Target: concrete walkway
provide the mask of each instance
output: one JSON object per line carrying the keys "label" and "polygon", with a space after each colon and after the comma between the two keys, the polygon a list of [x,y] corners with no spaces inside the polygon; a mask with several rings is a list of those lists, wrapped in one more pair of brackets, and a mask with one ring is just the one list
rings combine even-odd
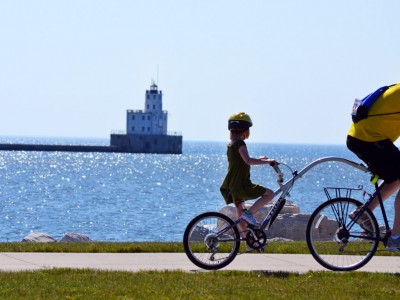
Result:
{"label": "concrete walkway", "polygon": [[[29,270],[31,271],[56,268],[70,268],[127,271],[137,272],[143,270],[179,270],[197,272],[205,271],[191,263],[184,253],[89,253],[0,253],[0,271],[22,271]],[[242,254],[237,256],[233,262],[221,270],[232,270],[274,272],[281,271],[285,272],[304,273],[311,271],[328,271],[316,262],[311,255],[301,254]],[[375,256],[367,265],[358,270],[363,272],[400,273],[400,257],[389,257]]]}

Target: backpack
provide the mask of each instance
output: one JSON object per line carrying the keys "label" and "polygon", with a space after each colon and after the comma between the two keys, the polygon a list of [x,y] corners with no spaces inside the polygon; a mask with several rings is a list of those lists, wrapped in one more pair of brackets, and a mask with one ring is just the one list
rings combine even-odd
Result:
{"label": "backpack", "polygon": [[393,114],[399,114],[400,112],[395,112],[387,113],[372,115],[368,115],[368,111],[380,96],[389,88],[397,84],[392,84],[394,85],[385,86],[381,87],[374,92],[368,95],[364,98],[362,100],[356,99],[355,100],[353,107],[352,114],[351,112],[353,122],[356,123],[370,116],[388,115]]}

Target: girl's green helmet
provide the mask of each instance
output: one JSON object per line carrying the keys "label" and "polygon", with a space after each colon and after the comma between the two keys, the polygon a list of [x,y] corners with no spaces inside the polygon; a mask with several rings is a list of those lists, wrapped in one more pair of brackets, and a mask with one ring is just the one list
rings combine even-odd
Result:
{"label": "girl's green helmet", "polygon": [[228,128],[229,130],[240,131],[245,131],[249,129],[253,124],[251,119],[249,115],[243,112],[238,112],[240,113],[236,113],[229,117],[228,122]]}

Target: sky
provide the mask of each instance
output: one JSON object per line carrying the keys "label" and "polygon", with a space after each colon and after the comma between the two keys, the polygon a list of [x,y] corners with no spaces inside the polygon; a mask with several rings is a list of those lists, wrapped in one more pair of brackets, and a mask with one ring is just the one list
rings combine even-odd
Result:
{"label": "sky", "polygon": [[333,1],[295,0],[270,1],[202,0],[148,0],[144,1],[102,0],[5,0],[0,2],[0,136],[108,138],[112,130],[126,130],[126,109],[144,109],[145,92],[154,80],[163,94],[163,108],[168,111],[168,131],[182,133],[184,141],[228,141],[227,120],[232,113],[243,111],[250,115],[254,123],[249,141],[267,143],[344,144],[351,121],[350,113],[355,98],[362,98],[379,87],[400,81],[399,0],[337,0]]}

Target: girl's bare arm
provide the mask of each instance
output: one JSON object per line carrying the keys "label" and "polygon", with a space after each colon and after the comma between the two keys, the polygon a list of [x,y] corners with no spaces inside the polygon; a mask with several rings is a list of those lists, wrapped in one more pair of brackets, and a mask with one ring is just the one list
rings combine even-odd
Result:
{"label": "girl's bare arm", "polygon": [[266,164],[273,165],[277,162],[273,159],[269,159],[269,158],[265,156],[258,158],[253,158],[249,156],[248,151],[246,146],[242,146],[239,148],[239,152],[242,158],[246,164],[251,165],[259,165]]}

